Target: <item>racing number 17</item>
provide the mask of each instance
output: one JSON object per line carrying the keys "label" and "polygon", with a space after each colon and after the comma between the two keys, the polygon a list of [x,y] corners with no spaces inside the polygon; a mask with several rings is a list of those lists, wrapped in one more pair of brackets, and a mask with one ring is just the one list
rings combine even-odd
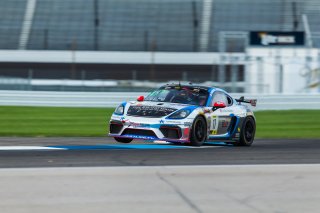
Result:
{"label": "racing number 17", "polygon": [[212,116],[211,124],[210,133],[212,135],[216,135],[217,133],[217,125],[218,127],[217,122],[217,117],[216,116]]}

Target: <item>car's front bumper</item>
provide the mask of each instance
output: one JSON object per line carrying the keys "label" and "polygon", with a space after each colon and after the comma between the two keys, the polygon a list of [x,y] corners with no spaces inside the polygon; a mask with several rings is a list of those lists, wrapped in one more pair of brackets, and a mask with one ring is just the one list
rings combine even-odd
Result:
{"label": "car's front bumper", "polygon": [[188,122],[185,120],[167,120],[163,118],[145,118],[129,116],[112,116],[110,121],[109,128],[109,136],[113,137],[124,138],[140,139],[149,140],[156,140],[172,142],[189,143],[190,122]]}

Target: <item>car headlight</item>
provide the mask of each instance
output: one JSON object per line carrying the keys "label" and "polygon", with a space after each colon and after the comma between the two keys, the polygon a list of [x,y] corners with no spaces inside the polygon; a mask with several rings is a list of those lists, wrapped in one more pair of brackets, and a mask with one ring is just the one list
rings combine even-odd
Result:
{"label": "car headlight", "polygon": [[114,114],[123,115],[124,114],[124,110],[125,106],[122,104],[118,106],[115,111]]}
{"label": "car headlight", "polygon": [[182,119],[187,117],[192,111],[192,110],[187,109],[184,109],[180,110],[176,112],[167,118],[172,119]]}

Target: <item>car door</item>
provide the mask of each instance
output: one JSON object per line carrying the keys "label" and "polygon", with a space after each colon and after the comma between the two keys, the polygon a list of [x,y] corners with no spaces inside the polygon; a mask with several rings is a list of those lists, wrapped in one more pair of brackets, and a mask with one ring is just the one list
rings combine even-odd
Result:
{"label": "car door", "polygon": [[222,102],[227,106],[224,108],[217,108],[212,110],[211,117],[211,122],[209,136],[213,137],[218,136],[223,136],[227,135],[228,131],[230,128],[231,123],[232,119],[231,115],[233,112],[232,106],[233,102],[232,98],[230,97],[225,93],[221,91],[215,91],[213,95],[212,100],[209,107],[213,107],[215,102]]}

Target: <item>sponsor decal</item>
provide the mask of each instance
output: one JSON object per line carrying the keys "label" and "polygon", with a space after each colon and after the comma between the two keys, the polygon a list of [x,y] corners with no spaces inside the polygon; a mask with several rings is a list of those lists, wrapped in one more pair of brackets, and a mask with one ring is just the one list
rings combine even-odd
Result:
{"label": "sponsor decal", "polygon": [[203,109],[203,113],[206,113],[204,114],[209,113],[210,113],[210,109]]}
{"label": "sponsor decal", "polygon": [[166,120],[165,123],[174,124],[183,124],[179,121]]}
{"label": "sponsor decal", "polygon": [[250,44],[252,45],[267,46],[289,46],[287,45],[294,46],[300,46],[305,44],[305,37],[304,32],[300,31],[289,31],[285,32],[273,31],[266,31],[268,32],[260,31],[253,31],[251,32],[250,33]]}
{"label": "sponsor decal", "polygon": [[129,135],[122,135],[124,136],[137,139],[147,139],[152,140],[156,139],[156,137],[150,136],[135,135],[131,135],[127,134]]}
{"label": "sponsor decal", "polygon": [[127,112],[127,115],[138,116],[147,116],[158,117],[162,117],[167,115],[177,110],[173,108],[160,107],[158,106],[152,106],[144,105],[140,106],[136,105],[134,106],[130,106]]}
{"label": "sponsor decal", "polygon": [[276,43],[293,44],[295,43],[295,37],[291,36],[277,36],[269,35],[266,33],[260,33],[259,35],[261,40],[261,44],[263,45],[267,45]]}
{"label": "sponsor decal", "polygon": [[120,117],[122,118],[120,119],[122,123],[126,124],[124,123],[129,122],[129,119],[127,119],[123,116],[124,117]]}
{"label": "sponsor decal", "polygon": [[184,126],[188,127],[192,126],[192,122],[184,122]]}
{"label": "sponsor decal", "polygon": [[217,134],[217,130],[211,130],[210,133],[212,135],[216,135]]}
{"label": "sponsor decal", "polygon": [[228,121],[224,120],[223,120],[221,124],[222,127],[228,127],[229,123]]}
{"label": "sponsor decal", "polygon": [[161,124],[165,123],[164,122],[162,119],[158,122]]}
{"label": "sponsor decal", "polygon": [[[172,106],[184,107],[185,105],[186,104],[176,103],[170,103],[171,107]],[[177,110],[178,110],[178,109],[177,108]]]}
{"label": "sponsor decal", "polygon": [[236,137],[240,137],[240,133],[236,133],[235,136]]}
{"label": "sponsor decal", "polygon": [[237,131],[240,132],[240,128],[238,127]]}
{"label": "sponsor decal", "polygon": [[220,109],[220,112],[233,112],[233,110],[231,109]]}
{"label": "sponsor decal", "polygon": [[139,127],[148,127],[146,128],[150,127],[150,124],[137,123],[133,122],[129,122],[129,123],[128,127],[132,126],[130,127],[136,127],[134,128]]}

